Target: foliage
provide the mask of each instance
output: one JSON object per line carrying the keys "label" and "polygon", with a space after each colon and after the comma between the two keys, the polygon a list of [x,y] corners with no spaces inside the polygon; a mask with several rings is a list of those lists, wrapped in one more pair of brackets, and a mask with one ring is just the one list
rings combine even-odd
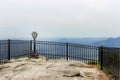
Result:
{"label": "foliage", "polygon": [[101,67],[99,63],[98,62],[97,67],[100,71]]}
{"label": "foliage", "polygon": [[98,61],[96,60],[90,60],[89,59],[88,64],[98,64]]}
{"label": "foliage", "polygon": [[103,70],[106,74],[110,74],[109,73],[108,69],[104,68]]}

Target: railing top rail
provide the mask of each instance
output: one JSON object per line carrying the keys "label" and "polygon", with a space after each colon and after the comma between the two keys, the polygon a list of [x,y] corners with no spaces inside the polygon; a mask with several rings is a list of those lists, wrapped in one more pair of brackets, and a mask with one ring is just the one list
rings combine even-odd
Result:
{"label": "railing top rail", "polygon": [[61,45],[59,44],[66,45],[67,44],[74,47],[85,47],[98,48],[100,46],[96,46],[87,44],[86,45],[77,43],[63,42],[59,42],[49,41],[37,41],[38,44],[43,44],[41,43],[45,44],[44,43],[48,44],[52,44],[55,45],[53,44],[58,45],[56,44]]}
{"label": "railing top rail", "polygon": [[37,42],[41,42],[46,43],[44,42],[48,43],[46,42],[51,43],[58,43],[65,44],[69,42],[63,42],[51,41],[38,41],[37,39]]}
{"label": "railing top rail", "polygon": [[13,41],[32,41],[30,40],[10,40]]}
{"label": "railing top rail", "polygon": [[113,49],[120,49],[120,47],[116,47],[108,46],[103,46],[103,48],[104,48],[108,49],[106,48]]}
{"label": "railing top rail", "polygon": [[86,44],[74,43],[68,43],[71,45],[76,45],[81,46],[92,47],[98,47],[100,46],[96,46],[91,44]]}
{"label": "railing top rail", "polygon": [[7,40],[0,40],[1,41],[9,41]]}

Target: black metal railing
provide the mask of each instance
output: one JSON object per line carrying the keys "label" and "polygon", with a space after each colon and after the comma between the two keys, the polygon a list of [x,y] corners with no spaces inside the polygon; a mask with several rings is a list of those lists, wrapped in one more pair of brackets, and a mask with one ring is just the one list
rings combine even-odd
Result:
{"label": "black metal railing", "polygon": [[8,41],[6,40],[0,40],[0,63],[2,63],[9,58],[8,55],[9,55],[8,50]]}
{"label": "black metal railing", "polygon": [[6,60],[10,60],[12,58],[16,58],[22,56],[30,55],[31,51],[31,46],[30,41],[20,40],[0,40],[0,63],[2,63],[6,61]]}
{"label": "black metal railing", "polygon": [[21,40],[10,40],[10,49],[9,47],[10,51],[10,55],[11,59],[13,57],[18,57],[23,56],[30,55],[31,51],[30,47],[31,49],[30,42],[31,41]]}
{"label": "black metal railing", "polygon": [[36,46],[37,50],[36,48],[37,52],[38,54],[39,52],[39,54],[44,56],[50,59],[57,59],[62,58],[66,59],[66,51],[67,53],[66,47],[66,43],[54,42],[38,41],[36,42],[37,46],[36,44],[37,48]]}
{"label": "black metal railing", "polygon": [[98,62],[98,47],[96,46],[84,45],[78,44],[68,43],[68,56],[70,60],[79,60],[86,63],[90,63],[91,61],[91,65],[94,60],[94,62]]}
{"label": "black metal railing", "polygon": [[[34,41],[24,40],[0,40],[0,63],[2,63],[7,60],[11,60],[9,59],[18,57],[22,56],[25,56],[34,55],[34,52],[36,52],[36,53],[44,56],[50,59],[62,59],[60,58],[67,60],[76,60],[81,61],[85,63],[91,64],[95,64],[99,63],[101,67],[101,69],[105,69],[112,74],[113,74],[116,79],[117,80],[119,80],[120,78],[120,48],[108,47],[100,46],[102,47],[88,45],[84,45],[71,43],[55,42],[41,41],[36,41],[36,50],[34,47]],[[37,51],[34,51],[35,50]]]}
{"label": "black metal railing", "polygon": [[120,79],[120,48],[109,47],[105,47],[101,46],[100,49],[100,60],[99,58],[100,61],[101,69],[103,69],[108,72],[109,72],[114,75],[115,79],[118,80]]}
{"label": "black metal railing", "polygon": [[37,49],[36,49],[39,54],[45,56],[50,59],[58,59],[62,58],[68,60],[78,60],[82,61],[86,63],[92,62],[94,59],[94,61],[98,61],[98,47],[94,46],[81,45],[79,44],[68,43],[52,42],[38,41],[36,42],[37,44]]}

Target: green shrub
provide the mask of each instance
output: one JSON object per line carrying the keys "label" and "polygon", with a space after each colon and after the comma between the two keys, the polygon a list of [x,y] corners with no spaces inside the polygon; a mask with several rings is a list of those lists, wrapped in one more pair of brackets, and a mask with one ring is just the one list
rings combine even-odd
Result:
{"label": "green shrub", "polygon": [[89,59],[88,64],[98,64],[98,61],[96,60],[90,60]]}
{"label": "green shrub", "polygon": [[97,67],[100,71],[101,67],[99,63],[98,62]]}
{"label": "green shrub", "polygon": [[103,68],[103,70],[106,74],[110,74],[108,70],[109,69]]}

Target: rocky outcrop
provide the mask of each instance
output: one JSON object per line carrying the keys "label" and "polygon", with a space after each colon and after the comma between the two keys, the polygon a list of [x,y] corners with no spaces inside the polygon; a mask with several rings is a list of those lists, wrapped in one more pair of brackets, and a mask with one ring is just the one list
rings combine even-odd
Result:
{"label": "rocky outcrop", "polygon": [[104,73],[100,71],[95,68],[89,67],[90,66],[81,62],[75,61],[66,61],[62,59],[58,60],[48,60],[47,58],[40,56],[38,59],[34,58],[27,58],[13,59],[8,63],[1,65],[0,66],[0,80],[108,80]]}

